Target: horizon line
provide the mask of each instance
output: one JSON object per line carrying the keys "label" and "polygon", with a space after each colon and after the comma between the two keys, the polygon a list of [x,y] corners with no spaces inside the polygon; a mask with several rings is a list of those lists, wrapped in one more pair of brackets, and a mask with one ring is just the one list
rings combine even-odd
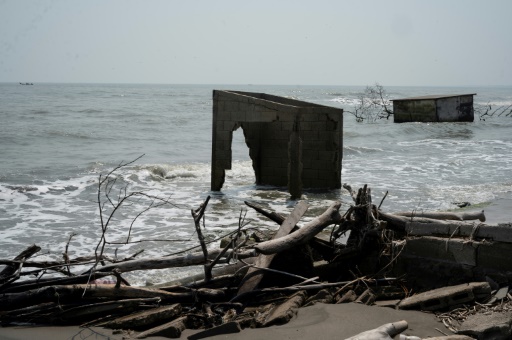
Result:
{"label": "horizon line", "polygon": [[503,85],[383,85],[382,83],[376,82],[372,84],[361,85],[357,84],[279,84],[249,83],[175,83],[153,82],[155,83],[147,82],[73,82],[47,81],[33,82],[35,81],[26,82],[14,81],[0,81],[0,84],[20,84],[24,83],[39,84],[79,84],[102,85],[163,85],[186,86],[198,85],[201,86],[275,86],[330,86],[357,87],[362,87],[373,86],[376,84],[386,87],[512,87],[512,84],[507,85],[501,84]]}

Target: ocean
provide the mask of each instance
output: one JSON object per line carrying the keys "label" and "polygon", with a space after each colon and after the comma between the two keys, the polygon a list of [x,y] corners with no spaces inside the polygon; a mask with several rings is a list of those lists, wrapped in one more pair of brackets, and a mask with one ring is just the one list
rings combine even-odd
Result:
{"label": "ocean", "polygon": [[[212,240],[236,229],[241,222],[249,228],[276,227],[243,205],[246,199],[285,214],[290,212],[294,205],[285,189],[255,185],[253,172],[241,129],[235,131],[233,142],[233,169],[228,171],[222,192],[210,192],[212,109],[212,89],[220,89],[262,92],[345,109],[351,112],[364,87],[350,86],[178,85],[124,84],[60,84],[44,83],[25,86],[13,83],[0,83],[0,258],[12,258],[29,245],[36,244],[42,247],[38,260],[61,259],[67,243],[73,233],[68,252],[71,257],[93,255],[101,235],[101,226],[98,199],[98,181],[120,164],[141,158],[116,172],[110,196],[115,200],[126,192],[139,192],[168,200],[169,204],[145,209],[160,202],[141,198],[130,202],[118,210],[109,224],[106,237],[111,244],[106,247],[105,254],[122,259],[142,250],[141,258],[169,255],[198,245],[190,209],[197,209],[209,194],[211,198],[204,220],[206,238]],[[392,119],[358,123],[350,113],[345,113],[342,181],[357,189],[367,183],[371,188],[374,202],[378,202],[389,192],[381,208],[387,211],[422,209],[427,210],[455,210],[454,202],[469,202],[478,207],[512,192],[512,117],[493,117],[480,120],[477,114],[473,123],[412,123],[394,124]],[[430,94],[476,93],[476,105],[507,106],[512,104],[512,87],[385,87],[391,99]],[[352,201],[345,189],[326,192],[305,192],[303,197],[311,206],[303,219],[308,220],[319,214],[335,200],[342,200],[345,211]],[[161,283],[198,271],[202,268],[190,268],[127,273],[126,278],[133,284]],[[107,201],[103,198],[106,217],[111,210]]]}

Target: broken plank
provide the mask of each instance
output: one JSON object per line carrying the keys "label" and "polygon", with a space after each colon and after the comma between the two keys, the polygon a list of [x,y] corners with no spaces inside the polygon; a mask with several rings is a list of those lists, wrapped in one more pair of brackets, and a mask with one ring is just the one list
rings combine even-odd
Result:
{"label": "broken plank", "polygon": [[228,334],[239,333],[242,329],[238,321],[231,321],[199,332],[188,336],[188,340],[196,340],[205,338],[213,336]]}
{"label": "broken plank", "polygon": [[172,319],[181,313],[182,309],[181,304],[173,304],[168,306],[162,306],[148,310],[143,311],[115,319],[98,325],[102,327],[114,329],[136,329],[140,327],[145,327],[153,325],[165,320]]}
{"label": "broken plank", "polygon": [[182,316],[182,317],[154,328],[152,328],[146,331],[142,332],[134,337],[138,339],[145,338],[151,336],[159,336],[173,338],[180,338],[182,333],[186,328],[186,323],[189,316]]}
{"label": "broken plank", "polygon": [[146,298],[142,299],[134,299],[111,301],[89,304],[81,306],[69,308],[65,306],[61,307],[61,312],[52,317],[52,323],[69,324],[80,323],[90,321],[109,314],[118,315],[125,315],[133,312],[137,310],[143,305],[156,304],[160,302],[160,298]]}
{"label": "broken plank", "polygon": [[263,327],[267,327],[273,325],[279,325],[284,324],[290,321],[292,317],[296,315],[298,310],[305,302],[308,294],[304,291],[299,291],[290,297],[290,298],[273,309],[261,325]]}
{"label": "broken plank", "polygon": [[[261,281],[263,277],[263,272],[258,272],[258,268],[268,268],[276,254],[267,255],[260,254],[255,261],[254,266],[249,269],[242,282],[243,282],[237,293],[241,294],[255,289]],[[272,239],[276,239],[288,235],[309,207],[305,201],[300,201],[295,207],[291,214],[282,222],[281,226]]]}
{"label": "broken plank", "polygon": [[332,224],[339,223],[342,219],[339,210],[341,206],[341,202],[334,202],[324,213],[303,226],[299,230],[285,236],[256,244],[254,248],[259,252],[266,255],[273,254],[284,251],[305,243],[312,239],[317,234],[326,227]]}

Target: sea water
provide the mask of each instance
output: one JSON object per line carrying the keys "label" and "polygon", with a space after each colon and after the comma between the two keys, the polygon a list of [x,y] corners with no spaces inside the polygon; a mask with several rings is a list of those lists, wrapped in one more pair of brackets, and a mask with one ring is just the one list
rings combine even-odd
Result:
{"label": "sea water", "polygon": [[[117,166],[141,158],[113,173],[111,177],[116,179],[109,196],[115,201],[132,192],[142,193],[159,199],[135,199],[122,206],[109,222],[105,238],[110,242],[103,253],[121,259],[142,250],[141,258],[169,255],[198,245],[191,213],[211,194],[204,221],[204,233],[210,241],[247,224],[246,228],[276,227],[246,207],[244,201],[252,201],[284,214],[290,213],[295,203],[285,189],[254,185],[254,175],[241,129],[235,131],[233,142],[233,169],[228,171],[222,192],[210,192],[211,139],[212,131],[212,89],[227,89],[267,93],[344,109],[351,112],[365,87],[345,86],[166,85],[116,84],[38,84],[27,86],[4,82],[0,86],[0,258],[11,258],[31,244],[42,246],[39,260],[61,259],[71,235],[68,251],[70,257],[93,255],[99,243],[102,232],[99,210],[103,208],[104,224],[112,209],[104,195],[98,200],[98,182]],[[358,188],[367,183],[371,188],[374,202],[378,202],[389,192],[381,208],[387,211],[422,209],[429,210],[455,209],[454,202],[483,204],[512,191],[512,117],[494,117],[481,120],[477,114],[473,123],[409,123],[395,124],[390,120],[358,123],[350,113],[345,113],[342,182]],[[508,106],[512,104],[512,87],[386,87],[390,99],[432,94],[475,93],[475,105]],[[303,197],[311,206],[303,219],[308,220],[319,214],[335,200],[341,200],[345,210],[351,202],[346,189],[324,192],[305,192]],[[174,269],[125,274],[131,283],[163,282],[201,269]],[[164,198],[169,204],[157,206]]]}

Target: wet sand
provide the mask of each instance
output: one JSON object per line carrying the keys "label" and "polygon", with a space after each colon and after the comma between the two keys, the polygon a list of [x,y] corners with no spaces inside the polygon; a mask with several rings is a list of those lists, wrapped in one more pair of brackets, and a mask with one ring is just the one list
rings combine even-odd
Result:
{"label": "wet sand", "polygon": [[[409,328],[401,334],[415,335],[424,338],[444,335],[435,328],[449,334],[453,334],[442,323],[438,321],[433,314],[414,311],[408,311],[396,310],[386,307],[368,306],[354,303],[342,304],[323,304],[319,303],[312,306],[299,309],[297,316],[286,325],[254,329],[244,329],[241,333],[226,335],[222,335],[208,338],[213,340],[228,339],[243,339],[250,340],[273,339],[291,339],[295,340],[308,339],[321,340],[326,339],[344,339],[364,331],[375,328],[387,323],[405,320],[409,323]],[[187,330],[182,337],[186,336],[193,332]]]}
{"label": "wet sand", "polygon": [[[343,339],[367,330],[378,327],[386,323],[404,320],[408,321],[409,327],[403,334],[414,335],[425,338],[444,335],[439,331],[449,334],[453,334],[442,323],[438,321],[433,314],[414,311],[408,311],[396,310],[385,307],[369,306],[353,303],[335,305],[318,303],[312,306],[299,309],[297,316],[286,325],[255,329],[244,329],[240,333],[216,336],[208,338],[213,340],[228,339],[243,339],[250,340],[273,339],[312,339],[316,340],[329,339]],[[77,327],[16,327],[0,328],[0,339],[10,339],[14,340],[29,339],[47,340],[70,339],[123,339],[123,334],[112,334],[111,330],[98,328],[84,329]],[[181,339],[186,339],[190,335],[198,331],[186,330],[182,335]],[[147,339],[167,339],[162,337],[150,337]]]}
{"label": "wet sand", "polygon": [[492,225],[503,223],[512,223],[512,192],[508,192],[499,194],[497,198],[489,203],[488,205],[484,205],[481,207],[470,208],[467,210],[484,210],[486,218],[485,224]]}

